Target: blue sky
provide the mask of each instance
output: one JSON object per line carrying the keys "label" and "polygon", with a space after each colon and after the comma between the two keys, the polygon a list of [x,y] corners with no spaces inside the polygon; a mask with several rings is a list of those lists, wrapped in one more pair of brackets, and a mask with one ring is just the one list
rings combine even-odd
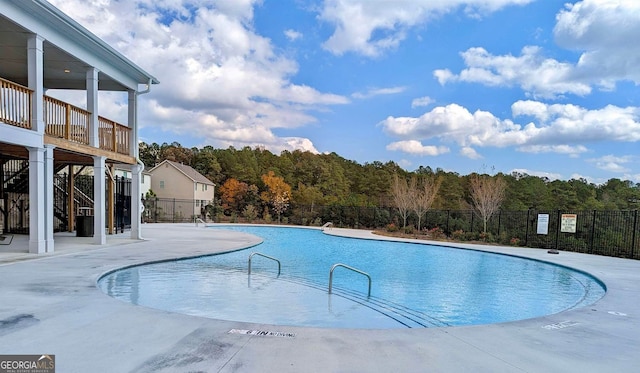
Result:
{"label": "blue sky", "polygon": [[[282,149],[333,152],[360,163],[393,160],[411,172],[421,165],[465,174],[491,169],[508,174],[515,171],[557,179],[583,178],[599,184],[613,177],[640,182],[640,103],[638,99],[640,78],[640,0],[450,0],[444,1],[422,0],[207,0],[50,0],[55,5],[161,80],[140,102],[141,138],[147,142],[178,142],[184,146],[250,147],[262,146],[278,154]],[[126,122],[126,99],[116,94],[104,94],[99,114]]]}

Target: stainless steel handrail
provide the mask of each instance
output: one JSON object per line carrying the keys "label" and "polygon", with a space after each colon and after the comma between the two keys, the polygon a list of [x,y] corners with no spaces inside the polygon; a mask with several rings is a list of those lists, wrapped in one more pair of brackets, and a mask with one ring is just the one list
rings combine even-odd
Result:
{"label": "stainless steel handrail", "polygon": [[362,271],[344,264],[338,263],[332,266],[330,270],[329,281],[328,293],[331,294],[332,292],[332,281],[334,269],[338,267],[342,267],[361,274],[366,276],[368,279],[368,297],[370,297],[371,291],[371,283],[372,281],[370,275]]}
{"label": "stainless steel handrail", "polygon": [[248,273],[250,276],[251,272],[251,261],[253,256],[255,255],[262,256],[262,257],[276,261],[278,264],[278,276],[280,275],[281,271],[281,262],[277,259],[263,254],[256,252],[251,253],[248,260]]}

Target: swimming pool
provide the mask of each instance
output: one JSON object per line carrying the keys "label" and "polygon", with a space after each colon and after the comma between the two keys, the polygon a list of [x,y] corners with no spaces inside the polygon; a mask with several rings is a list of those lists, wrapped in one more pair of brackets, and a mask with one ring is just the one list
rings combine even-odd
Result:
{"label": "swimming pool", "polygon": [[[227,320],[282,325],[342,328],[396,328],[486,324],[538,317],[592,304],[605,294],[604,287],[592,277],[581,272],[543,262],[484,252],[428,245],[345,238],[327,235],[313,229],[230,225],[212,229],[234,230],[255,235],[265,239],[263,243],[252,248],[212,256],[138,266],[112,272],[99,280],[99,287],[110,296],[136,304],[181,313]],[[343,263],[368,273],[372,279],[371,297],[367,296],[367,279],[363,275],[338,267],[334,273],[332,295],[327,292],[330,268],[337,263]],[[255,251],[278,259],[282,265],[279,277],[277,262],[259,256],[253,256],[251,276],[247,274],[248,257]]]}

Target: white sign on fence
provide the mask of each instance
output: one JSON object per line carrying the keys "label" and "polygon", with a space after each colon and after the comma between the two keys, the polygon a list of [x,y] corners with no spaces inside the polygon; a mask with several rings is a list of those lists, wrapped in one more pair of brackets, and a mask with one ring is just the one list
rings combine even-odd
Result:
{"label": "white sign on fence", "polygon": [[562,214],[561,217],[561,232],[568,233],[576,233],[577,223],[577,214]]}
{"label": "white sign on fence", "polygon": [[537,234],[541,234],[546,235],[548,234],[549,214],[538,214],[537,223]]}

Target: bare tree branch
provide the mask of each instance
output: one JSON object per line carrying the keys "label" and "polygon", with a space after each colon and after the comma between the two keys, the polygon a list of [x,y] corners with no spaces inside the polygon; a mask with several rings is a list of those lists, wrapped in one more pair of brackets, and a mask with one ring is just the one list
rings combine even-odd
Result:
{"label": "bare tree branch", "polygon": [[403,229],[406,228],[406,222],[412,206],[413,204],[413,194],[410,187],[407,183],[406,179],[401,178],[395,173],[393,184],[391,190],[392,195],[395,205],[403,219]]}
{"label": "bare tree branch", "polygon": [[492,177],[488,175],[484,175],[472,174],[470,177],[470,191],[473,204],[478,213],[481,217],[483,221],[483,232],[487,232],[487,222],[491,217],[500,207],[505,197],[506,185],[507,187],[505,180],[499,176]]}
{"label": "bare tree branch", "polygon": [[441,177],[436,177],[433,175],[423,179],[419,189],[417,186],[416,177],[412,178],[411,187],[413,195],[412,211],[418,216],[418,232],[421,228],[421,219],[431,208],[436,197],[442,181]]}

